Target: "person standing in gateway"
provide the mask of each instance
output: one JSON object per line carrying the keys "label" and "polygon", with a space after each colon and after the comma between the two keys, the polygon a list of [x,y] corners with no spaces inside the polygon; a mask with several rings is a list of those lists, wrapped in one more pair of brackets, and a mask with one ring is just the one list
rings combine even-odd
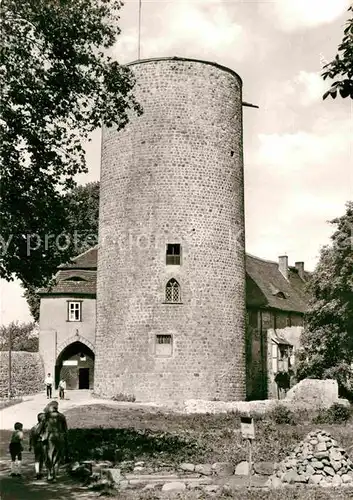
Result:
{"label": "person standing in gateway", "polygon": [[59,386],[59,398],[61,399],[65,399],[66,381],[64,379],[60,379]]}
{"label": "person standing in gateway", "polygon": [[53,379],[50,373],[49,372],[45,380],[46,389],[47,399],[52,398],[52,393]]}

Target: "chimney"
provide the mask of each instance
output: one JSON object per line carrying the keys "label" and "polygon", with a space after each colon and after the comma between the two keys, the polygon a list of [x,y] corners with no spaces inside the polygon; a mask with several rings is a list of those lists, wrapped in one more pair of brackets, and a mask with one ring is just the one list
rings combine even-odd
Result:
{"label": "chimney", "polygon": [[295,262],[295,268],[297,269],[299,277],[304,281],[305,281],[304,264],[304,262]]}
{"label": "chimney", "polygon": [[279,266],[279,270],[287,281],[288,279],[288,256],[284,255],[286,256],[279,256],[278,258]]}

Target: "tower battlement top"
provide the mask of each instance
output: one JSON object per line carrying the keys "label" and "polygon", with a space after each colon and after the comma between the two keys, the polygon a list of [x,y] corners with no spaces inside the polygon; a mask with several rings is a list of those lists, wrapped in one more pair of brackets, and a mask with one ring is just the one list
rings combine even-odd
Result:
{"label": "tower battlement top", "polygon": [[171,56],[169,57],[161,57],[142,59],[136,60],[129,63],[125,64],[125,66],[134,66],[139,64],[143,64],[151,62],[170,61],[190,62],[194,62],[213,66],[223,71],[227,72],[231,74],[240,80],[241,84],[243,84],[242,80],[238,73],[231,69],[225,66],[219,64],[215,62],[197,59],[191,58],[187,58],[175,56]]}

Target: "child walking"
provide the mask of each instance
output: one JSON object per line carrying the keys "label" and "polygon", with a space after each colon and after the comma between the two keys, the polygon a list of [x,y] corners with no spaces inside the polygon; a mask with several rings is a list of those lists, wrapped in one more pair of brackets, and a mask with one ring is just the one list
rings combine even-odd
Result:
{"label": "child walking", "polygon": [[23,424],[17,421],[14,426],[14,431],[11,437],[11,441],[9,445],[9,449],[11,457],[11,476],[21,476],[21,466],[23,446],[22,444],[24,436],[23,433]]}

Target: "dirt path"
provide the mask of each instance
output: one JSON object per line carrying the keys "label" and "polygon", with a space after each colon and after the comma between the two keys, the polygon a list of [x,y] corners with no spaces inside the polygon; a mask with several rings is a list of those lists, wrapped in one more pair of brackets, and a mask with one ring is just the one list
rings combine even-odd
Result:
{"label": "dirt path", "polygon": [[[21,403],[4,409],[0,411],[1,440],[0,468],[1,494],[1,500],[55,500],[60,499],[64,500],[91,499],[93,495],[73,481],[62,470],[60,477],[56,483],[49,483],[45,480],[35,480],[34,467],[33,454],[28,452],[28,432],[25,433],[25,438],[21,478],[10,476],[10,457],[7,451],[8,443],[13,426],[16,421],[21,421],[27,431],[37,422],[37,415],[45,406],[48,402],[46,395],[41,393],[27,398]],[[69,391],[64,401],[59,401],[59,409],[64,412],[74,407],[92,404],[93,398],[89,391]]]}
{"label": "dirt path", "polygon": [[[96,498],[95,494],[80,486],[71,479],[63,470],[56,483],[49,483],[45,480],[35,480],[33,454],[28,452],[28,431],[37,421],[37,414],[44,409],[48,401],[44,393],[34,395],[24,398],[23,402],[4,409],[0,411],[0,426],[1,430],[0,455],[0,500],[86,500]],[[14,478],[10,476],[10,457],[8,453],[8,444],[15,421],[23,422],[25,432],[25,437],[21,478]],[[111,406],[130,406],[134,403],[106,401],[94,398],[90,391],[67,391],[65,400],[59,401],[59,410],[64,413],[68,410],[77,407],[97,404]],[[151,403],[142,406],[156,406]],[[53,399],[57,399],[56,393]]]}
{"label": "dirt path", "polygon": [[25,451],[23,455],[22,478],[14,477],[10,477],[10,458],[2,456],[0,463],[0,482],[1,500],[80,500],[92,499],[96,496],[73,481],[62,471],[56,483],[49,483],[45,480],[35,480],[33,457],[32,453]]}
{"label": "dirt path", "polygon": [[[37,421],[37,414],[44,409],[49,400],[48,400],[43,392],[26,398],[23,402],[6,408],[0,411],[0,425],[2,430],[12,430],[15,422],[18,421],[23,423],[25,429],[30,429]],[[59,407],[60,411],[64,412],[71,408],[82,405],[91,404],[94,400],[90,391],[68,391],[65,400],[58,400],[57,397],[53,398],[59,401]]]}
{"label": "dirt path", "polygon": [[[3,430],[12,430],[15,422],[18,421],[23,423],[24,429],[28,430],[37,423],[37,414],[44,409],[48,402],[45,392],[31,396],[26,397],[24,401],[13,406],[0,410],[0,428]],[[59,400],[55,394],[53,399],[59,401],[59,410],[64,413],[68,410],[76,407],[96,404],[116,407],[131,407],[135,408],[138,406],[145,408],[151,407],[156,408],[162,407],[153,403],[146,403],[142,404],[123,402],[114,402],[114,401],[95,398],[89,390],[78,390],[76,391],[66,391],[65,400]]]}

